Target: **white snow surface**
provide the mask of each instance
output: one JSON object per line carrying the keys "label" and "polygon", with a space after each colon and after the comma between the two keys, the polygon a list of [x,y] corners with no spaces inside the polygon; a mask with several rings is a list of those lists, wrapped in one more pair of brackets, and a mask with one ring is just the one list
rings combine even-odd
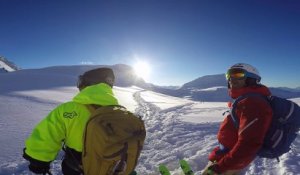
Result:
{"label": "white snow surface", "polygon": [[223,88],[227,89],[227,87],[223,86],[215,86],[217,87],[213,87],[204,89],[195,89],[191,90],[194,92],[201,91],[215,91],[219,89],[225,89]]}
{"label": "white snow surface", "polygon": [[[178,164],[179,159],[184,159],[188,161],[197,175],[199,175],[207,163],[207,157],[210,152],[217,144],[216,136],[220,123],[223,119],[222,113],[227,110],[227,104],[223,102],[196,102],[181,98],[177,98],[149,91],[136,87],[114,87],[114,93],[119,99],[120,104],[126,107],[131,111],[143,117],[146,126],[147,134],[146,140],[136,169],[139,175],[159,175],[158,168],[159,164],[164,164],[171,170],[171,174],[178,175],[182,174]],[[0,157],[0,175],[20,175],[33,174],[28,171],[28,162],[22,158],[22,153],[24,146],[24,141],[30,134],[35,125],[49,113],[54,108],[61,103],[71,100],[78,91],[75,87],[62,87],[42,89],[37,90],[25,88],[25,90],[11,91],[4,89],[3,83],[0,80],[0,138],[1,142]],[[280,157],[280,163],[276,160],[257,158],[241,173],[248,175],[258,174],[259,175],[289,175],[300,174],[300,138],[298,137],[294,143],[291,151]],[[53,174],[61,175],[61,170],[60,165],[62,157],[62,152],[57,157],[57,158],[51,165],[51,170]],[[300,97],[292,100],[300,105]]]}
{"label": "white snow surface", "polygon": [[15,71],[15,70],[6,64],[6,63],[1,60],[0,61],[0,68],[3,68],[9,72]]}

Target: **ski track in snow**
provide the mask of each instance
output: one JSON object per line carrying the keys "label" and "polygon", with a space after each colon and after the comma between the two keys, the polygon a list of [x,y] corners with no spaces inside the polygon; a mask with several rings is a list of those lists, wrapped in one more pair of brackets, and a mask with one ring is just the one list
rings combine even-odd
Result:
{"label": "ski track in snow", "polygon": [[196,174],[200,174],[200,170],[206,166],[207,162],[207,151],[216,146],[216,135],[219,123],[212,123],[194,124],[180,121],[178,117],[185,113],[186,108],[188,108],[193,104],[182,105],[165,110],[161,110],[156,106],[143,100],[140,96],[140,92],[136,92],[134,95],[135,100],[139,102],[139,106],[136,110],[136,114],[142,116],[146,126],[147,131],[147,135],[143,151],[142,151],[137,170],[140,174],[159,175],[158,168],[159,164],[164,164],[171,170],[174,175],[181,174],[181,170],[178,163],[180,159],[186,159],[195,170]]}

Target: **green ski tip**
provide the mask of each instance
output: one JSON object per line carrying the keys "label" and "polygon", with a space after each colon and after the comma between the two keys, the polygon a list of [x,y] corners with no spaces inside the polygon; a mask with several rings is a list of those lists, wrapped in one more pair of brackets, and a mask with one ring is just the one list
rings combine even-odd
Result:
{"label": "green ski tip", "polygon": [[181,167],[184,173],[184,175],[194,175],[194,173],[191,168],[188,162],[184,160],[180,160],[179,163],[180,163],[180,167]]}
{"label": "green ski tip", "polygon": [[165,165],[159,165],[159,171],[161,175],[171,175],[169,170],[168,169]]}

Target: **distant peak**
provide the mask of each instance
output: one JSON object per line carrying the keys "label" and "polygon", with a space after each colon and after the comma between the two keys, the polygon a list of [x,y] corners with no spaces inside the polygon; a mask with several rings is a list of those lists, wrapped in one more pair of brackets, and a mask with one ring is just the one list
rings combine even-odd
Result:
{"label": "distant peak", "polygon": [[14,72],[12,71],[20,70],[20,68],[19,68],[12,62],[6,59],[5,57],[1,56],[0,57],[0,72]]}

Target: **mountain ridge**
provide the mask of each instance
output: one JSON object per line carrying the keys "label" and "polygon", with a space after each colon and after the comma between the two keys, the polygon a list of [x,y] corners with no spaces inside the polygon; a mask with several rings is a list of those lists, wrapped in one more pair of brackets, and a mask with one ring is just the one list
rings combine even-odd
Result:
{"label": "mountain ridge", "polygon": [[19,68],[12,62],[6,59],[5,57],[1,56],[0,57],[0,73],[12,72],[21,69]]}
{"label": "mountain ridge", "polygon": [[[152,90],[165,94],[174,96],[179,97],[186,98],[197,101],[220,101],[224,102],[232,100],[228,94],[227,81],[224,74],[217,74],[213,75],[206,75],[198,78],[186,83],[178,89],[165,89],[158,87],[152,87]],[[278,87],[280,88],[273,87],[269,87],[271,94],[284,98],[296,98],[300,97],[300,88],[296,88]]]}
{"label": "mountain ridge", "polygon": [[[120,87],[137,86],[144,89],[172,96],[190,99],[196,101],[218,101],[222,102],[231,100],[228,95],[227,82],[223,74],[209,75],[198,78],[186,83],[182,86],[178,88],[173,87],[171,88],[163,86],[160,86],[145,82],[143,79],[135,75],[133,68],[125,64],[117,64],[115,65],[84,65],[62,66],[56,66],[34,69],[22,69],[6,74],[0,74],[0,82],[10,82],[1,84],[0,85],[1,92],[8,93],[14,91],[25,90],[46,89],[65,86],[76,86],[78,76],[88,70],[100,67],[109,67],[114,70],[116,77],[116,81],[115,85]],[[300,97],[300,90],[289,88],[274,88],[270,87],[272,94],[285,98],[296,98]]]}

